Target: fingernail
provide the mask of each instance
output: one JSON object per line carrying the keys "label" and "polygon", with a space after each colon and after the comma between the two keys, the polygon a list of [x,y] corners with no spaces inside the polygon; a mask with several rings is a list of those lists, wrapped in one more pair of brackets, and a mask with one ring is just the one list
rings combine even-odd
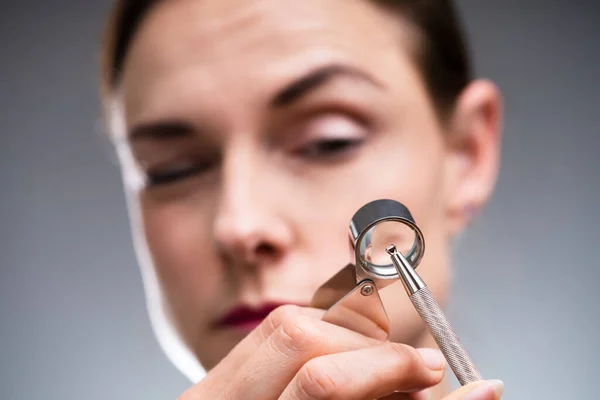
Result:
{"label": "fingernail", "polygon": [[465,396],[463,400],[489,400],[493,399],[495,400],[500,399],[504,391],[504,383],[499,380],[489,380],[477,386],[474,390],[470,392]]}
{"label": "fingernail", "polygon": [[441,370],[445,368],[446,361],[443,355],[440,350],[429,348],[423,348],[417,349],[424,361],[426,366],[430,369],[435,370]]}
{"label": "fingernail", "polygon": [[500,399],[504,392],[504,385],[503,381],[499,380],[487,380],[488,383],[492,388],[493,389],[497,399]]}

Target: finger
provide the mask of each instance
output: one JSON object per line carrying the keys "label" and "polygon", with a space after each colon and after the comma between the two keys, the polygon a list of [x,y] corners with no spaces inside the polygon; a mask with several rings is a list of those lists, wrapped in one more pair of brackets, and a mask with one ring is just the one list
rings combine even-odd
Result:
{"label": "finger", "polygon": [[304,315],[298,315],[294,321],[283,321],[279,327],[275,330],[249,358],[233,379],[229,375],[227,391],[231,398],[257,398],[264,399],[277,398],[304,364],[315,357],[354,350],[372,346],[379,345],[383,342],[364,336],[350,330]]}
{"label": "finger", "polygon": [[417,392],[412,393],[408,395],[409,399],[412,400],[433,400],[433,392],[431,388],[429,388],[424,390]]}
{"label": "finger", "polygon": [[445,400],[499,400],[504,392],[504,385],[502,381],[496,380],[490,380],[488,381],[478,381],[462,387],[458,389],[443,399]]}
{"label": "finger", "polygon": [[445,361],[439,351],[431,349],[417,350],[405,345],[387,342],[378,346],[316,358],[306,363],[286,388],[279,400],[313,400],[339,398],[360,400],[384,397],[395,392],[415,392],[435,385],[441,382],[444,374]]}
{"label": "finger", "polygon": [[215,382],[222,382],[227,385],[232,375],[232,371],[236,371],[244,363],[255,353],[264,341],[268,338],[283,324],[293,324],[299,316],[310,317],[316,319],[321,319],[325,311],[317,309],[297,306],[293,305],[284,305],[274,310],[250,333],[239,343],[230,352],[211,372],[206,380],[210,380],[210,385],[213,386]]}
{"label": "finger", "polygon": [[226,358],[218,365],[225,365],[228,371],[227,364],[231,364],[239,366],[241,361],[245,361],[251,354],[255,352],[264,341],[283,323],[292,323],[300,316],[307,316],[319,319],[324,315],[325,311],[317,309],[297,306],[293,305],[284,305],[274,310],[252,331],[239,343],[233,348]]}

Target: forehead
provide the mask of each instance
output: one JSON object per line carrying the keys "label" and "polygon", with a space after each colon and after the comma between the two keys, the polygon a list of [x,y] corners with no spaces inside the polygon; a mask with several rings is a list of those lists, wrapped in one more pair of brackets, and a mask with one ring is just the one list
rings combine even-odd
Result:
{"label": "forehead", "polygon": [[397,18],[378,7],[370,0],[170,0],[161,2],[153,8],[143,21],[131,44],[124,68],[123,81],[128,109],[137,109],[161,98],[165,101],[166,94],[175,89],[184,94],[192,81],[195,91],[230,93],[243,86],[248,101],[277,88],[296,76],[323,64],[341,62],[376,71],[382,78],[401,75],[407,56],[400,49],[400,24]]}

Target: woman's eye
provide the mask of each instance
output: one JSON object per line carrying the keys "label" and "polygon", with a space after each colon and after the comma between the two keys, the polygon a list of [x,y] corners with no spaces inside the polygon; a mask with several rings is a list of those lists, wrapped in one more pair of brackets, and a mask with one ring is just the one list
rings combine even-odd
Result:
{"label": "woman's eye", "polygon": [[365,141],[362,139],[344,139],[340,138],[338,139],[325,139],[317,140],[297,150],[297,154],[313,158],[322,157],[331,157],[340,155],[361,145]]}
{"label": "woman's eye", "polygon": [[363,144],[367,138],[368,134],[368,128],[362,122],[343,113],[332,112],[318,115],[308,119],[299,127],[298,136],[306,138],[300,143],[298,143],[293,152],[295,155],[311,159],[327,161],[341,157]]}
{"label": "woman's eye", "polygon": [[190,164],[180,165],[168,168],[159,168],[152,170],[152,169],[147,172],[147,180],[149,186],[154,186],[165,185],[178,182],[197,175],[204,173],[213,166],[209,162],[204,164]]}

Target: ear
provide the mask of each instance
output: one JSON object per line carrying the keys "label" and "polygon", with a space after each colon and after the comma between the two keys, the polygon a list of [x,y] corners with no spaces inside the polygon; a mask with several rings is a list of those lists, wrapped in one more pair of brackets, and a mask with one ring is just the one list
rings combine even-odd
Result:
{"label": "ear", "polygon": [[483,207],[493,191],[498,176],[501,132],[502,102],[500,92],[494,84],[488,81],[478,80],[471,83],[463,92],[459,98],[449,122],[450,126],[450,131],[448,136],[446,166],[446,208],[449,225],[449,233],[453,236],[465,227],[469,222]]}

